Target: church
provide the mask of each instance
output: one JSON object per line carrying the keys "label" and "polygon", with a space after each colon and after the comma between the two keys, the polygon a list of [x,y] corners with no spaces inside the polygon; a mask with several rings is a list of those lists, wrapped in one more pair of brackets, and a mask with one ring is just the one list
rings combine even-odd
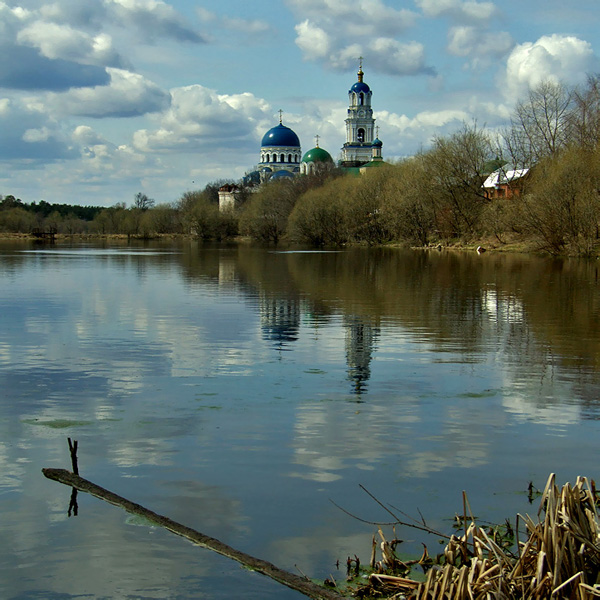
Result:
{"label": "church", "polygon": [[[316,136],[316,146],[302,155],[300,140],[293,130],[283,124],[282,111],[279,111],[279,124],[266,132],[261,141],[260,160],[256,168],[260,182],[289,177],[299,174],[311,174],[322,168],[335,165],[331,155],[324,149],[319,147],[318,136]],[[355,169],[364,167],[371,163],[383,162],[382,155],[382,143],[377,136],[372,106],[372,91],[365,82],[361,59],[357,75],[358,79],[348,91],[349,103],[346,121],[346,141],[341,149],[341,156],[338,166],[344,169]]]}
{"label": "church", "polygon": [[[257,184],[316,173],[321,170],[335,167],[335,162],[328,151],[320,147],[317,134],[315,147],[302,154],[300,141],[297,134],[290,128],[283,124],[283,111],[279,110],[279,124],[267,131],[262,138],[258,165],[244,177],[244,182]],[[372,107],[372,90],[364,81],[361,57],[356,81],[348,91],[349,104],[346,121],[346,141],[343,145],[338,165],[342,170],[361,173],[367,168],[383,165],[382,150],[383,143],[379,140]],[[235,202],[232,186],[223,186],[223,190],[219,190],[219,203],[221,209],[233,206]]]}

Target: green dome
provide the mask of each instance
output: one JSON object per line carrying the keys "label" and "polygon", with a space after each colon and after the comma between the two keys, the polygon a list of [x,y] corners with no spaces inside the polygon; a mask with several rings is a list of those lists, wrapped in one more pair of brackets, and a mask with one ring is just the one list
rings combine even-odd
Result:
{"label": "green dome", "polygon": [[306,152],[302,158],[302,162],[306,163],[313,162],[333,162],[331,155],[325,150],[321,148],[317,147]]}

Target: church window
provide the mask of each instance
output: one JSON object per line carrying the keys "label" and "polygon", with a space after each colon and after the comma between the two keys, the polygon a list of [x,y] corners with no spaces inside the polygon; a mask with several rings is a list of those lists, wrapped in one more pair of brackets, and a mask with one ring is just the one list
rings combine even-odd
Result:
{"label": "church window", "polygon": [[288,157],[288,162],[291,163],[292,161],[292,154],[289,154]]}
{"label": "church window", "polygon": [[270,162],[270,155],[268,154],[266,154],[266,158],[265,162],[268,162],[266,163]]}
{"label": "church window", "polygon": [[359,104],[362,106],[364,103],[364,94],[361,92],[359,95]]}
{"label": "church window", "polygon": [[281,154],[280,158],[280,162],[285,162],[285,155],[283,154]]}
{"label": "church window", "polygon": [[277,155],[275,154],[273,154],[273,162],[277,162]]}
{"label": "church window", "polygon": [[363,143],[365,140],[365,133],[364,129],[360,128],[359,128],[357,132],[357,139],[359,143]]}

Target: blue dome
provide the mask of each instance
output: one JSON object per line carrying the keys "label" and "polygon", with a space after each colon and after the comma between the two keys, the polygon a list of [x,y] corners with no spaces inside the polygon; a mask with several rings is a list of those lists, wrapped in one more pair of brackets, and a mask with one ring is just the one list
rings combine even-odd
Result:
{"label": "blue dome", "polygon": [[294,176],[293,174],[286,170],[280,170],[276,172],[271,176],[270,180],[277,180],[282,179],[293,178]]}
{"label": "blue dome", "polygon": [[369,87],[366,83],[362,82],[359,81],[354,84],[350,90],[350,92],[354,92],[359,93],[361,92],[366,93],[370,93],[370,89]]}
{"label": "blue dome", "polygon": [[283,147],[300,147],[300,142],[298,137],[294,131],[280,123],[278,126],[272,128],[263,136],[261,144],[262,147],[282,146]]}
{"label": "blue dome", "polygon": [[377,138],[373,141],[372,145],[376,147],[382,147],[383,145],[383,143]]}

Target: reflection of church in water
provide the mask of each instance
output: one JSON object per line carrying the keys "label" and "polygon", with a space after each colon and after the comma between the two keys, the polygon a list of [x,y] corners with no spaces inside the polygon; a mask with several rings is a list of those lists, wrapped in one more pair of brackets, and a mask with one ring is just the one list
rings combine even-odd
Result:
{"label": "reflection of church in water", "polygon": [[348,377],[352,383],[352,391],[358,395],[366,391],[367,383],[371,375],[370,365],[375,347],[376,340],[379,334],[379,328],[375,326],[367,319],[363,319],[356,316],[344,316],[345,334],[346,361],[348,370]]}
{"label": "reflection of church in water", "polygon": [[300,302],[298,298],[291,297],[279,297],[265,294],[261,294],[259,301],[260,320],[263,339],[273,342],[275,347],[280,350],[289,350],[289,344],[297,340],[299,332],[301,313]]}
{"label": "reflection of church in water", "polygon": [[[260,323],[263,339],[272,343],[272,347],[279,351],[291,351],[293,342],[297,341],[299,337],[302,313],[311,311],[303,306],[300,298],[291,296],[277,296],[262,294],[259,300]],[[366,392],[367,383],[371,375],[370,365],[379,333],[379,328],[372,323],[370,319],[356,316],[342,316],[342,322],[344,330],[344,345],[346,358],[347,376],[351,383],[351,392],[358,395]]]}

